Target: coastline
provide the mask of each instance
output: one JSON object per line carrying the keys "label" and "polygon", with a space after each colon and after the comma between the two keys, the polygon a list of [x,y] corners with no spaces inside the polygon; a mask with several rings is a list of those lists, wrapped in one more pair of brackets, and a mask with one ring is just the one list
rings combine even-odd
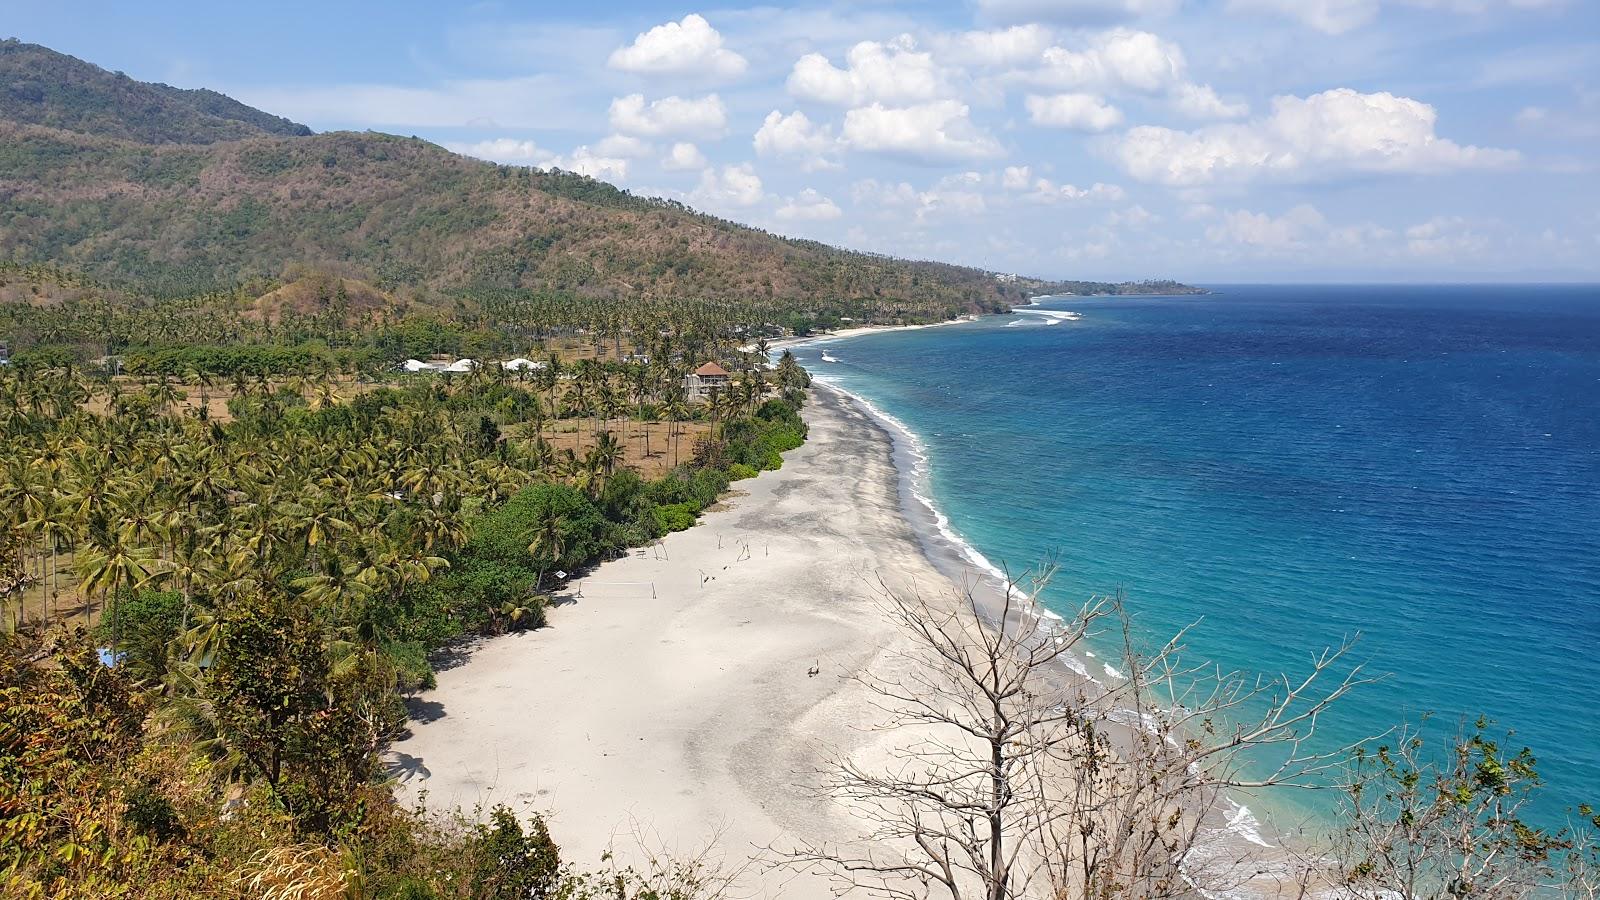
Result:
{"label": "coastline", "polygon": [[[864,411],[891,440],[902,513],[911,527],[923,555],[950,582],[971,591],[988,613],[988,625],[1000,628],[999,613],[1008,585],[1008,569],[992,561],[957,529],[938,504],[930,486],[931,458],[925,442],[909,425],[861,395],[812,372],[816,388],[837,393]],[[1216,863],[1230,870],[1252,861],[1260,867],[1256,875],[1234,889],[1219,893],[1199,891],[1200,896],[1229,900],[1278,895],[1290,873],[1296,855],[1295,828],[1283,829],[1262,822],[1241,797],[1227,791],[1213,808],[1202,812],[1204,840],[1195,847],[1200,865]],[[1095,663],[1103,668],[1105,678],[1118,681],[1122,676],[1113,665],[1085,649],[1089,658],[1063,657],[1060,678],[1102,690],[1106,684],[1089,669]],[[1124,725],[1113,741],[1123,747],[1131,738],[1132,727]],[[849,337],[892,331],[896,328],[861,329]],[[798,339],[792,344],[829,342],[839,334],[819,339]],[[1061,621],[1062,616],[1039,605],[1045,617]]]}
{"label": "coastline", "polygon": [[[610,848],[626,861],[633,846],[693,856],[713,841],[722,864],[738,869],[762,848],[804,841],[859,841],[862,824],[840,801],[818,796],[819,779],[833,758],[877,759],[890,737],[871,728],[883,717],[866,688],[850,678],[887,660],[906,641],[878,607],[882,587],[942,594],[956,587],[925,554],[915,528],[903,513],[900,474],[893,437],[845,395],[819,385],[804,412],[812,431],[805,445],[785,455],[785,467],[742,482],[694,527],[603,565],[551,608],[548,628],[484,640],[438,675],[438,687],[416,697],[411,733],[389,755],[401,798],[444,810],[506,803],[518,812],[544,811],[566,860],[593,869]],[[831,879],[748,866],[741,879],[743,896],[834,897]]]}

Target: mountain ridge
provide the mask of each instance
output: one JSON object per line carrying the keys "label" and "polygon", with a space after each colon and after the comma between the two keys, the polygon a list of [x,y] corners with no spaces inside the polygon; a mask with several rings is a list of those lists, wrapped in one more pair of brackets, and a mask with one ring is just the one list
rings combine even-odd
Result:
{"label": "mountain ridge", "polygon": [[[676,201],[642,197],[575,173],[506,166],[460,156],[427,141],[372,132],[317,132],[217,94],[145,84],[14,38],[0,46],[0,259],[19,264],[48,263],[158,296],[198,294],[259,280],[282,284],[307,268],[365,282],[398,296],[436,306],[537,294],[620,300],[631,298],[769,301],[806,314],[863,312],[875,320],[919,320],[1006,309],[1058,283],[937,262],[897,259],[776,235],[696,211]],[[62,72],[63,85],[40,88],[41,73]],[[48,63],[19,81],[19,60]],[[1129,285],[1087,284],[1108,294]],[[119,104],[125,94],[142,98],[142,105]]]}

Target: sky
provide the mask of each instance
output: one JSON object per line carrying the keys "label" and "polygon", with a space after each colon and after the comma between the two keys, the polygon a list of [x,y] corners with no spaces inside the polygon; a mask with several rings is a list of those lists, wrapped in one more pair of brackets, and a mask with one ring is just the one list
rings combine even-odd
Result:
{"label": "sky", "polygon": [[213,89],[320,130],[367,129],[415,136],[494,162],[572,170],[769,230],[864,250],[1047,277],[1118,280],[1162,277],[1201,283],[1264,281],[1600,281],[1600,3],[1595,0],[969,0],[952,3],[851,2],[773,6],[636,3],[279,2],[275,4],[0,2],[0,35],[40,43],[142,80]]}

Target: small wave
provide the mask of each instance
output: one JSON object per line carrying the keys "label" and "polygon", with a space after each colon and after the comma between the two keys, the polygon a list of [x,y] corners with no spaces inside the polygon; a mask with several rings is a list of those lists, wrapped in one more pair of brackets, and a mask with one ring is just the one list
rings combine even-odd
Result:
{"label": "small wave", "polygon": [[1228,819],[1225,827],[1227,831],[1261,847],[1270,848],[1275,847],[1261,835],[1261,823],[1247,806],[1228,797],[1225,801],[1234,808]]}
{"label": "small wave", "polygon": [[835,363],[840,361],[838,358],[834,357],[824,351],[819,358],[824,362]]}
{"label": "small wave", "polygon": [[1074,311],[1035,309],[1018,308],[1013,310],[1014,313],[1040,317],[1046,320],[1044,324],[1053,325],[1065,321],[1077,321],[1083,318],[1082,314]]}
{"label": "small wave", "polygon": [[1125,676],[1110,663],[1104,663],[1103,667],[1108,677],[1117,680],[1125,680]]}

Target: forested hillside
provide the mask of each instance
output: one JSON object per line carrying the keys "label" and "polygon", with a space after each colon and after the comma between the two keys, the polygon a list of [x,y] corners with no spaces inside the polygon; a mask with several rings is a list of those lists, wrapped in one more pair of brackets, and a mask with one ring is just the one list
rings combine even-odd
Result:
{"label": "forested hillside", "polygon": [[228,290],[250,282],[282,283],[310,269],[359,280],[395,297],[446,306],[555,295],[606,300],[689,299],[770,303],[805,322],[845,316],[858,321],[924,320],[1006,308],[1040,290],[1044,282],[933,262],[898,260],[781,237],[696,212],[674,201],[637,197],[602,182],[569,173],[498,165],[462,157],[420,139],[369,133],[317,133],[215,94],[140,83],[40,47],[11,41],[0,46],[0,260],[61,267],[140,294],[173,297]]}
{"label": "forested hillside", "polygon": [[312,132],[305,126],[255,109],[214,91],[178,89],[167,85],[140,82],[44,47],[11,39],[0,42],[0,119],[41,125],[149,143],[211,143],[265,134],[308,135]]}

